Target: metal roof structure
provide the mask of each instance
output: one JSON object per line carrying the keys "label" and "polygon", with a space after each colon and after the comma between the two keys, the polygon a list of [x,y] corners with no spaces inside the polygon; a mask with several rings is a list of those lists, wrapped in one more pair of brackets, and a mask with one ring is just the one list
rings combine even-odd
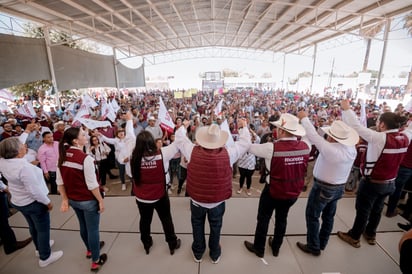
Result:
{"label": "metal roof structure", "polygon": [[321,42],[346,34],[359,35],[369,35],[364,30],[383,22],[390,18],[412,11],[412,0],[289,0],[130,0],[0,0],[0,12],[34,21],[48,27],[62,30],[72,35],[74,40],[81,39],[91,39],[127,53],[140,56],[183,49],[209,47],[230,47],[289,53],[297,52]]}

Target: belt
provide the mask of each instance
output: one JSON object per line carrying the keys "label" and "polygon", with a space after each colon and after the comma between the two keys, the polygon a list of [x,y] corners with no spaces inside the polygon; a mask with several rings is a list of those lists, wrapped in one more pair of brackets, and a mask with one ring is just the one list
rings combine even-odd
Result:
{"label": "belt", "polygon": [[324,185],[330,187],[336,187],[341,186],[346,184],[347,183],[341,184],[331,184],[320,180],[316,178],[313,179],[319,184]]}
{"label": "belt", "polygon": [[394,183],[395,181],[395,179],[389,180],[377,180],[366,177],[365,179],[367,182],[379,184],[387,184]]}

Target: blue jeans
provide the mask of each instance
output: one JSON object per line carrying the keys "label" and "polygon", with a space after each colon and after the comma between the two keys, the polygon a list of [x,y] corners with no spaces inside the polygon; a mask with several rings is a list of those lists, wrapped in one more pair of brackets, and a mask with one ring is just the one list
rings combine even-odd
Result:
{"label": "blue jeans", "polygon": [[401,196],[402,191],[407,182],[411,180],[412,178],[412,169],[406,167],[400,166],[395,183],[395,190],[389,197],[387,209],[388,214],[389,213],[394,213],[396,209],[398,203]]}
{"label": "blue jeans", "polygon": [[80,201],[69,200],[69,204],[74,210],[78,219],[80,228],[80,234],[83,241],[88,251],[91,251],[93,261],[98,261],[100,256],[100,249],[99,228],[100,214],[98,211],[99,209],[98,200]]}
{"label": "blue jeans", "polygon": [[125,169],[126,171],[125,166],[127,165],[119,163],[116,159],[116,163],[119,170],[119,176],[122,184],[125,184],[125,173],[126,175]]}
{"label": "blue jeans", "polygon": [[[319,183],[315,177],[314,179],[313,186],[309,195],[306,208],[307,243],[309,248],[315,251],[323,250],[326,246],[328,242],[330,234],[333,228],[334,218],[336,211],[337,203],[344,193],[345,184],[335,185],[337,186],[331,186]],[[322,226],[320,227],[319,219],[322,213]]]}
{"label": "blue jeans", "polygon": [[51,253],[50,244],[50,215],[47,206],[38,202],[34,202],[30,204],[25,206],[19,206],[13,205],[16,209],[22,213],[28,223],[31,236],[35,245],[36,249],[39,253],[39,257],[42,261],[48,259]]}
{"label": "blue jeans", "polygon": [[359,240],[361,236],[364,231],[368,236],[372,237],[376,236],[376,230],[379,224],[386,196],[390,195],[395,189],[395,183],[372,183],[362,178],[360,184],[357,194],[356,201],[356,215],[354,223],[352,229],[348,232],[351,237],[356,240]]}
{"label": "blue jeans", "polygon": [[202,258],[206,248],[205,233],[205,220],[207,214],[208,221],[210,226],[209,247],[210,252],[209,254],[212,260],[216,260],[221,256],[220,235],[223,220],[223,216],[225,211],[225,202],[223,202],[217,206],[211,209],[205,208],[197,204],[195,204],[191,200],[191,219],[193,234],[193,238],[192,249],[194,256],[198,259]]}
{"label": "blue jeans", "polygon": [[264,254],[266,238],[268,230],[269,223],[272,217],[274,210],[275,212],[275,222],[274,235],[272,243],[272,250],[279,250],[280,246],[282,245],[284,236],[286,231],[287,223],[287,218],[290,207],[296,202],[297,198],[280,200],[282,199],[273,199],[270,194],[270,186],[266,183],[260,197],[258,210],[257,223],[254,240],[254,247],[257,253]]}

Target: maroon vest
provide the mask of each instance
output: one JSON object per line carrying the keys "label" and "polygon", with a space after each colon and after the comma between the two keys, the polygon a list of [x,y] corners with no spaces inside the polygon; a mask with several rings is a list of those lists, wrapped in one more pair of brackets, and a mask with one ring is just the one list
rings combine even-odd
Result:
{"label": "maroon vest", "polygon": [[161,152],[158,152],[156,155],[148,157],[143,157],[141,161],[140,173],[140,177],[139,181],[133,184],[133,191],[136,197],[140,199],[147,200],[157,200],[161,198],[165,195],[166,187],[165,171],[164,169],[163,160]]}
{"label": "maroon vest", "polygon": [[401,163],[406,153],[409,144],[409,140],[404,134],[398,132],[386,133],[386,142],[383,150],[376,162],[366,162],[365,167],[364,174],[372,180],[379,181],[394,180],[397,176],[398,170]]}
{"label": "maroon vest", "polygon": [[228,152],[225,148],[211,149],[206,149],[199,146],[195,146],[192,152],[190,162],[188,163],[187,174],[187,191],[192,199],[198,202],[207,203],[217,203],[229,199],[232,194],[232,169],[230,165],[230,160]]}
{"label": "maroon vest", "polygon": [[95,200],[94,196],[90,190],[88,190],[84,175],[84,161],[87,156],[84,152],[78,149],[69,148],[66,152],[66,159],[60,168],[61,175],[64,183],[66,193],[69,199],[76,201],[82,201]]}
{"label": "maroon vest", "polygon": [[407,168],[412,168],[412,141],[409,145],[408,149],[404,158],[400,165]]}
{"label": "maroon vest", "polygon": [[[361,140],[356,146],[357,154],[357,155],[352,166],[360,168],[361,167],[361,163],[364,163],[366,158],[367,147],[368,145],[366,141],[362,139]],[[363,170],[363,168],[360,169]]]}
{"label": "maroon vest", "polygon": [[274,143],[274,153],[271,161],[270,182],[270,193],[273,198],[278,199],[290,199],[297,198],[303,189],[307,166],[311,149],[304,141],[285,140],[281,140]]}

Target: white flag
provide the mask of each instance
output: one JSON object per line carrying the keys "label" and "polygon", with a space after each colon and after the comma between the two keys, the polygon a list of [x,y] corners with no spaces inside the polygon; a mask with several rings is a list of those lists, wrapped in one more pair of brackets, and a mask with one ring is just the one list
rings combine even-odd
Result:
{"label": "white flag", "polygon": [[173,132],[175,125],[170,115],[165,106],[161,97],[159,97],[159,112],[158,116],[160,123],[160,127],[169,132]]}
{"label": "white flag", "polygon": [[366,113],[365,104],[362,100],[361,104],[360,115],[360,123],[365,127],[367,127],[367,120]]}
{"label": "white flag", "polygon": [[214,110],[214,112],[217,116],[220,115],[221,115],[222,111],[222,109],[223,99],[221,99],[219,103],[217,105]]}
{"label": "white flag", "polygon": [[116,114],[120,108],[120,107],[115,99],[112,99],[110,105],[111,103],[111,106],[115,112]]}
{"label": "white flag", "polygon": [[0,92],[0,98],[10,101],[14,101],[14,97],[9,91],[5,89],[1,89]]}
{"label": "white flag", "polygon": [[82,97],[82,103],[91,108],[93,108],[99,105],[95,102],[95,100],[91,98],[88,94],[84,94]]}
{"label": "white flag", "polygon": [[88,118],[90,115],[88,106],[87,106],[84,104],[82,104],[78,110],[78,111],[75,116],[72,122],[72,125],[75,124],[76,121],[80,121],[81,118]]}
{"label": "white flag", "polygon": [[85,125],[88,129],[92,130],[96,128],[103,127],[110,127],[111,125],[112,124],[108,121],[100,121],[91,119],[83,118],[79,118],[78,120],[80,123]]}
{"label": "white flag", "polygon": [[27,117],[34,118],[36,117],[36,112],[34,110],[32,103],[32,101],[28,101],[28,102],[17,109],[17,112],[22,115]]}
{"label": "white flag", "polygon": [[220,126],[220,128],[222,131],[226,131],[229,135],[229,137],[226,143],[226,146],[229,147],[234,146],[235,144],[231,133],[229,127],[227,120],[228,119],[225,119]]}
{"label": "white flag", "polygon": [[102,98],[101,103],[102,107],[101,108],[101,119],[104,120],[107,118],[113,122],[114,122],[116,118],[116,114],[111,105],[107,103],[105,98]]}

